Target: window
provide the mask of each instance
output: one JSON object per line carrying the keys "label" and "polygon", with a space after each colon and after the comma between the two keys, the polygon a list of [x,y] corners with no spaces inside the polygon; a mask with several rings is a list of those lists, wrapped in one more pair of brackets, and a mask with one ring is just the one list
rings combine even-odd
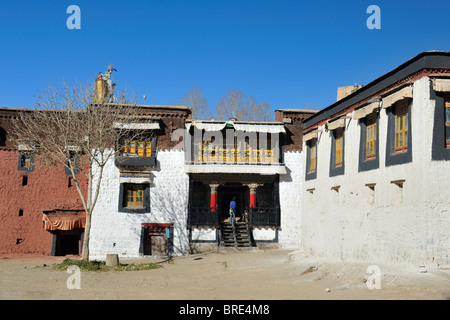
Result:
{"label": "window", "polygon": [[306,141],[306,157],[305,176],[305,180],[317,179],[318,152],[317,147],[318,149],[318,141],[317,136]]}
{"label": "window", "polygon": [[[432,160],[443,160],[450,161],[450,92],[441,96],[437,95],[436,100],[434,113],[432,147]],[[411,146],[411,142],[409,143]]]}
{"label": "window", "polygon": [[335,167],[341,167],[343,162],[343,129],[336,129],[335,136]]}
{"label": "window", "polygon": [[371,160],[375,159],[376,155],[376,151],[377,131],[377,114],[373,114],[369,116],[368,116],[366,120],[366,152],[365,156],[366,160]]}
{"label": "window", "polygon": [[66,162],[65,171],[66,175],[70,175],[71,173],[70,167],[71,169],[72,167],[75,174],[79,174],[80,172],[80,155],[78,152],[70,150],[69,152],[68,150],[68,154]]}
{"label": "window", "polygon": [[359,120],[360,129],[359,153],[358,168],[358,172],[376,169],[379,167],[379,144],[378,140],[379,132],[378,134],[379,128],[378,122],[379,120],[379,112],[374,112]]}
{"label": "window", "polygon": [[34,171],[34,156],[30,153],[26,151],[19,151],[19,157],[18,170],[21,171],[30,172]]}
{"label": "window", "polygon": [[21,155],[21,166],[29,170],[31,168],[32,164],[32,158],[30,154],[26,153]]}
{"label": "window", "polygon": [[316,139],[312,139],[310,143],[310,151],[309,172],[316,172],[317,160],[317,141]]}
{"label": "window", "polygon": [[144,207],[144,185],[138,184],[127,184],[126,183],[125,188],[126,193],[124,206],[125,208],[134,209],[140,209]]}
{"label": "window", "polygon": [[344,151],[345,145],[344,128],[340,127],[330,131],[331,146],[330,153],[329,176],[333,176],[342,175],[345,173],[345,160]]}
{"label": "window", "polygon": [[394,149],[395,153],[403,153],[407,151],[408,147],[408,104],[403,104],[396,107],[394,112],[395,118],[395,128]]}
{"label": "window", "polygon": [[447,98],[445,102],[445,132],[446,148],[450,149],[450,99]]}
{"label": "window", "polygon": [[7,137],[7,133],[1,126],[0,129],[0,147],[2,147],[6,146]]}
{"label": "window", "polygon": [[152,141],[124,141],[122,151],[125,154],[132,154],[136,155],[140,157],[151,157],[152,155]]}
{"label": "window", "polygon": [[413,139],[411,122],[412,124],[412,113],[413,103],[412,99],[405,99],[398,102],[390,107],[386,108],[386,114],[388,118],[387,136],[386,143],[386,152],[385,165],[388,166],[403,164],[412,162],[412,155]]}
{"label": "window", "polygon": [[118,207],[118,212],[137,213],[146,213],[150,212],[150,183],[139,183],[127,182],[120,184]]}

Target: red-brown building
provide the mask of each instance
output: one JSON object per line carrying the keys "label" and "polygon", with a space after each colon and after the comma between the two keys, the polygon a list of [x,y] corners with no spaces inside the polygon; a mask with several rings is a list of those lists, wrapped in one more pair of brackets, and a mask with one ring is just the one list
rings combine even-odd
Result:
{"label": "red-brown building", "polygon": [[[84,211],[71,175],[67,175],[63,167],[41,167],[38,159],[34,159],[14,146],[10,136],[11,120],[17,116],[19,109],[7,108],[0,108],[0,249],[0,253],[57,255],[80,254],[84,223]],[[79,180],[81,188],[87,189],[87,180],[80,174]]]}

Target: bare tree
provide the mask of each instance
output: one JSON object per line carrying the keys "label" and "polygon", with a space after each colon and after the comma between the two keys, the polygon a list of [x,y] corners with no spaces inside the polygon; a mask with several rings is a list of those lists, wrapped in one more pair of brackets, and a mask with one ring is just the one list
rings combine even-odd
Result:
{"label": "bare tree", "polygon": [[[114,156],[118,141],[123,137],[132,135],[142,135],[142,132],[135,131],[131,132],[125,127],[116,124],[134,122],[138,121],[138,115],[127,99],[126,90],[122,90],[115,98],[116,103],[104,103],[98,100],[95,104],[94,85],[90,84],[85,85],[77,84],[70,85],[64,82],[62,84],[48,87],[36,100],[34,108],[28,111],[20,112],[17,120],[13,122],[12,132],[17,144],[28,145],[28,152],[34,154],[39,165],[62,166],[69,170],[86,213],[86,219],[82,255],[82,259],[89,260],[89,246],[91,219],[99,194],[104,168],[108,161]],[[87,177],[88,185],[87,191],[80,185],[79,173]]]}
{"label": "bare tree", "polygon": [[209,111],[208,101],[204,95],[203,90],[194,86],[181,98],[179,103],[188,107],[192,109],[192,119],[207,119],[211,117],[211,113]]}
{"label": "bare tree", "polygon": [[227,120],[231,118],[235,118],[241,121],[273,121],[273,115],[270,104],[264,101],[263,103],[259,104],[255,98],[251,94],[248,98],[240,89],[237,90],[231,89],[228,93],[219,100],[215,110],[215,116],[222,120]]}

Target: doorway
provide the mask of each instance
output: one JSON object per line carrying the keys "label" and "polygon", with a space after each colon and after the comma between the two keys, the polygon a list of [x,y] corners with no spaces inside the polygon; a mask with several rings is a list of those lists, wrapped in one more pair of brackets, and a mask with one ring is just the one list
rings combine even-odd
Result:
{"label": "doorway", "polygon": [[242,213],[246,208],[248,211],[248,188],[243,186],[239,184],[240,185],[227,185],[219,186],[218,191],[218,201],[220,216],[220,221],[223,221],[229,218],[230,203],[234,197],[235,198],[236,204],[236,218],[242,217]]}
{"label": "doorway", "polygon": [[59,231],[56,235],[56,245],[55,256],[75,255],[80,255],[80,250],[81,232],[65,231]]}
{"label": "doorway", "polygon": [[144,235],[144,255],[163,256],[168,254],[168,243],[165,232],[159,231],[151,231],[147,230]]}

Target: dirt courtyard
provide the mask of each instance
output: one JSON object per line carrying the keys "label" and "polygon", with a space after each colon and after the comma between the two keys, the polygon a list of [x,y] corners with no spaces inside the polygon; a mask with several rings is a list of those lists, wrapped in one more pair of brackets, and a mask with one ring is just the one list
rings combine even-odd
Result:
{"label": "dirt courtyard", "polygon": [[[430,300],[443,300],[450,299],[450,270],[443,268],[429,269],[425,272],[417,266],[371,262],[351,262],[333,261],[308,257],[298,251],[274,249],[242,250],[229,249],[208,253],[175,257],[172,264],[163,263],[163,268],[151,270],[135,271],[80,272],[80,288],[69,289],[66,282],[72,274],[52,269],[52,265],[63,261],[66,257],[21,256],[5,255],[0,256],[0,300],[71,300],[76,299],[87,300],[140,300],[144,299],[173,300],[355,300],[404,300],[408,299]],[[372,265],[376,265],[380,272],[379,280],[370,283],[380,285],[369,290],[367,280],[374,275],[366,270]],[[164,259],[146,258],[130,260],[121,259],[120,263],[160,262]]]}

